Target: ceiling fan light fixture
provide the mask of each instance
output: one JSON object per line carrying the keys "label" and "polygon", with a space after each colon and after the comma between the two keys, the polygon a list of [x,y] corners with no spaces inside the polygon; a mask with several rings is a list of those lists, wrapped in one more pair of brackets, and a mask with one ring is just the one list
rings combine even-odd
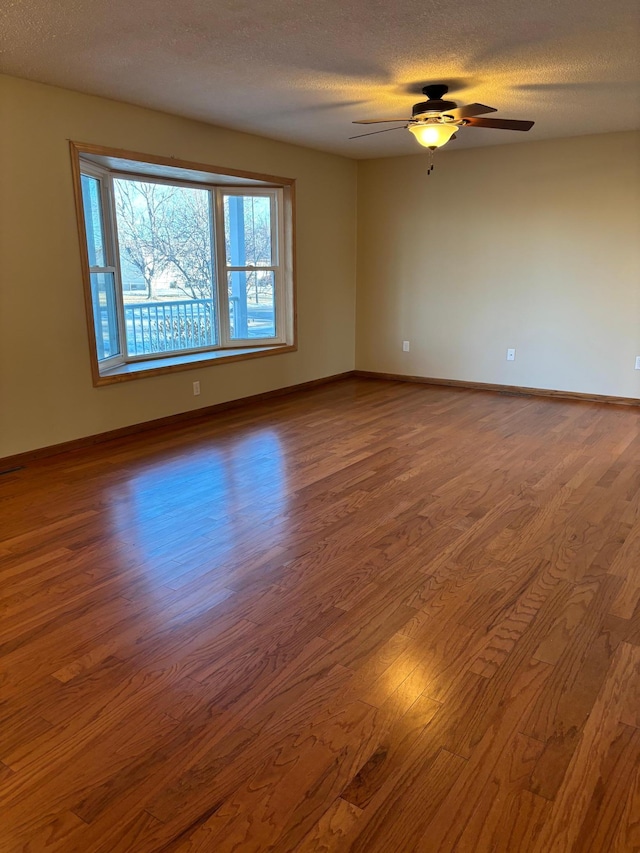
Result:
{"label": "ceiling fan light fixture", "polygon": [[448,142],[458,129],[457,125],[453,123],[427,122],[409,125],[408,128],[420,145],[430,148],[439,148]]}

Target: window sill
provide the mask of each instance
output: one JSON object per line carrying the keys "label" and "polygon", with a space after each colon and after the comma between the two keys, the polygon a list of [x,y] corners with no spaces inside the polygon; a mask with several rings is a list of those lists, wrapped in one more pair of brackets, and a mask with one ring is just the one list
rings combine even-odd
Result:
{"label": "window sill", "polygon": [[199,353],[192,353],[123,364],[101,371],[94,381],[94,386],[101,386],[168,373],[172,373],[224,363],[292,352],[297,350],[297,346],[286,344],[275,344],[266,346],[210,351]]}

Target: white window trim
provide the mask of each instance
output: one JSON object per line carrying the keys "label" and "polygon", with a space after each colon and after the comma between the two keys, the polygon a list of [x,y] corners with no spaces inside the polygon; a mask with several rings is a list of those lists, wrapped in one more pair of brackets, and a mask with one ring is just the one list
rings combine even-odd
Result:
{"label": "white window trim", "polygon": [[[286,297],[284,287],[283,253],[281,248],[284,244],[283,213],[284,208],[282,188],[260,189],[228,186],[216,188],[216,215],[221,223],[224,216],[223,206],[224,196],[239,195],[263,196],[271,198],[271,234],[272,258],[272,265],[247,266],[236,266],[228,263],[223,228],[217,229],[219,243],[217,257],[224,259],[224,265],[219,263],[216,270],[218,281],[218,294],[220,302],[224,299],[228,289],[227,278],[228,272],[252,272],[258,270],[274,272],[275,326],[276,336],[268,339],[242,338],[230,338],[229,328],[225,328],[225,342],[222,348],[256,346],[256,340],[278,344],[286,343]],[[228,326],[229,314],[218,308],[222,324],[223,312]]]}
{"label": "white window trim", "polygon": [[[89,274],[105,272],[114,274],[115,294],[118,316],[118,338],[119,354],[99,361],[100,371],[107,371],[125,362],[126,344],[123,325],[120,321],[122,314],[122,292],[118,248],[114,238],[115,230],[113,226],[114,218],[114,213],[112,201],[112,193],[109,188],[105,192],[105,184],[108,187],[109,172],[94,163],[83,161],[81,174],[86,174],[100,181],[100,195],[103,231],[103,251],[109,264],[102,268],[89,266]],[[91,298],[93,295],[90,287]]]}

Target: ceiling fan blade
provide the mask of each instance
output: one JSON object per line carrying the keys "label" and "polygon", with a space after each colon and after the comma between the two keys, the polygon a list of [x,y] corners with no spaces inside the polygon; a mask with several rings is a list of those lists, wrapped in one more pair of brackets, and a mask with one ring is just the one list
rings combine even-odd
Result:
{"label": "ceiling fan blade", "polygon": [[402,122],[407,122],[412,120],[407,118],[403,118],[401,119],[373,120],[359,120],[351,122],[357,124],[365,124],[386,123],[395,122],[393,123]]}
{"label": "ceiling fan blade", "polygon": [[379,130],[357,135],[349,138],[350,139],[354,139],[379,133],[387,132],[399,129],[406,129],[406,125],[401,125],[401,126]]}
{"label": "ceiling fan blade", "polygon": [[489,128],[514,130],[523,131],[528,131],[534,125],[534,121],[500,119],[496,118],[477,118],[471,117],[464,122],[469,126],[475,126]]}
{"label": "ceiling fan blade", "polygon": [[475,103],[469,105],[457,107],[456,109],[451,110],[447,110],[445,114],[453,116],[458,119],[476,116],[497,111],[496,109],[482,104]]}

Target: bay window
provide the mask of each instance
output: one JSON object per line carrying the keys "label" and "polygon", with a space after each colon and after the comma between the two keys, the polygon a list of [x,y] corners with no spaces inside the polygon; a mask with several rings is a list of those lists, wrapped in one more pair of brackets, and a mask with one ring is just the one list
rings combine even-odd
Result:
{"label": "bay window", "polygon": [[86,300],[95,384],[131,378],[164,369],[172,370],[223,360],[294,350],[292,180],[225,172],[205,166],[143,159],[138,155],[72,144],[85,279]]}

